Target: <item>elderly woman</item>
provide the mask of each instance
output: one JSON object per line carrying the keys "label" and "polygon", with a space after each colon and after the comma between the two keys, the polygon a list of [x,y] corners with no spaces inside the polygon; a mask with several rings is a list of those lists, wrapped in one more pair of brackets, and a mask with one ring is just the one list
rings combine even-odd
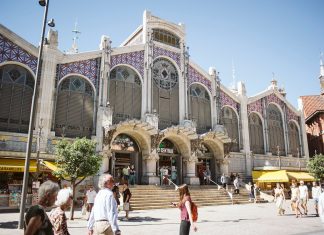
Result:
{"label": "elderly woman", "polygon": [[39,201],[37,205],[30,207],[25,216],[25,220],[24,233],[26,235],[34,235],[43,234],[50,235],[54,234],[52,227],[53,227],[44,209],[53,205],[56,199],[59,188],[58,184],[53,182],[49,180],[43,183],[39,188],[38,193]]}
{"label": "elderly woman", "polygon": [[67,228],[67,224],[66,220],[67,220],[65,213],[65,210],[69,208],[73,200],[72,193],[70,188],[65,188],[67,189],[62,189],[58,192],[57,199],[55,203],[57,207],[51,211],[49,217],[51,222],[53,226],[54,235],[69,235],[68,229]]}

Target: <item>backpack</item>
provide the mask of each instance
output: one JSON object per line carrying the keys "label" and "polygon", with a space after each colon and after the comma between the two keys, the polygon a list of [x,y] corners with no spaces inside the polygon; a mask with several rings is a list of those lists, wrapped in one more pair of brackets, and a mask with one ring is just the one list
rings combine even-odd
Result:
{"label": "backpack", "polygon": [[197,205],[193,202],[191,202],[191,210],[192,218],[193,222],[196,222],[198,218],[198,210]]}

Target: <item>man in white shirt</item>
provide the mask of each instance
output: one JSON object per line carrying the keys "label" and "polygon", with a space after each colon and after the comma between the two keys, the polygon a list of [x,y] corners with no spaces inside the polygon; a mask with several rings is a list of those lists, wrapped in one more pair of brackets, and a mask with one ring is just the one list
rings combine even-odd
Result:
{"label": "man in white shirt", "polygon": [[95,198],[97,194],[92,185],[90,185],[89,190],[87,190],[86,194],[87,210],[90,214],[91,213],[94,203]]}
{"label": "man in white shirt", "polygon": [[318,206],[319,198],[321,194],[321,188],[318,184],[318,183],[314,181],[313,183],[312,192],[312,197],[314,201],[314,204],[317,218],[319,216],[318,211]]}
{"label": "man in white shirt", "polygon": [[113,194],[112,189],[114,185],[114,180],[111,174],[104,174],[100,176],[98,185],[101,190],[98,193],[95,199],[93,209],[90,215],[87,227],[88,229],[88,235],[121,235],[117,222],[118,216],[117,204]]}
{"label": "man in white shirt", "polygon": [[300,181],[299,192],[300,190],[300,204],[304,211],[304,213],[306,216],[308,211],[307,208],[307,203],[309,199],[308,189],[306,185],[304,185],[304,181]]}

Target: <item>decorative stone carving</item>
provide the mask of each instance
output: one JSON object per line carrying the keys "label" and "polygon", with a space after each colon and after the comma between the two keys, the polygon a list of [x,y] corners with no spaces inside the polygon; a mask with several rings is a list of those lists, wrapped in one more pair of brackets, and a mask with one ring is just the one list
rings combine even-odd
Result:
{"label": "decorative stone carving", "polygon": [[108,146],[108,150],[110,150],[113,137],[116,131],[117,131],[115,127],[114,129],[111,129],[106,132],[105,131],[104,129],[103,132],[103,144],[107,146]]}
{"label": "decorative stone carving", "polygon": [[155,161],[159,160],[159,154],[157,153],[150,153],[152,154],[145,155],[143,156],[143,160],[155,160]]}
{"label": "decorative stone carving", "polygon": [[149,123],[152,126],[156,129],[158,129],[158,126],[159,118],[157,114],[158,113],[152,113],[154,114],[148,113],[146,113],[145,116],[145,122]]}
{"label": "decorative stone carving", "polygon": [[153,151],[157,149],[158,148],[161,141],[164,137],[164,133],[159,133],[157,134],[151,135],[151,150]]}
{"label": "decorative stone carving", "polygon": [[190,141],[191,145],[191,152],[193,153],[197,153],[197,152],[201,147],[201,143],[202,145],[203,140],[199,138],[195,139]]}

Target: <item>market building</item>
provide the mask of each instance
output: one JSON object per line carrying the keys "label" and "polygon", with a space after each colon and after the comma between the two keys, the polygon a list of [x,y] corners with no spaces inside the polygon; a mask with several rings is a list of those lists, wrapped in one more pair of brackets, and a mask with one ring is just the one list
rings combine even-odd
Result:
{"label": "market building", "polygon": [[[217,182],[221,174],[239,174],[244,180],[251,180],[253,170],[261,174],[271,170],[306,171],[306,162],[308,158],[308,148],[303,113],[295,108],[286,100],[284,90],[278,88],[277,81],[273,80],[267,89],[254,96],[248,97],[244,83],[239,81],[236,89],[230,89],[221,84],[217,70],[211,67],[208,72],[201,68],[189,55],[186,39],[185,25],[172,23],[157,17],[146,10],[143,15],[143,23],[118,47],[112,48],[110,38],[102,35],[99,50],[88,52],[62,53],[58,48],[58,32],[50,30],[44,47],[34,135],[31,174],[43,173],[50,178],[50,166],[55,160],[54,152],[57,141],[63,138],[87,137],[97,141],[97,150],[103,157],[100,173],[111,172],[117,179],[125,166],[134,165],[136,170],[136,184],[160,184],[160,168],[167,168],[169,172],[176,171],[177,183],[201,184],[203,170],[209,165],[212,180]],[[21,174],[26,147],[31,102],[37,63],[38,49],[4,26],[0,25],[0,180],[2,193],[9,193],[8,181],[18,185],[22,183]],[[37,168],[36,159],[41,159],[42,164]],[[19,188],[11,191],[19,192]],[[32,185],[28,192],[32,193]]]}

